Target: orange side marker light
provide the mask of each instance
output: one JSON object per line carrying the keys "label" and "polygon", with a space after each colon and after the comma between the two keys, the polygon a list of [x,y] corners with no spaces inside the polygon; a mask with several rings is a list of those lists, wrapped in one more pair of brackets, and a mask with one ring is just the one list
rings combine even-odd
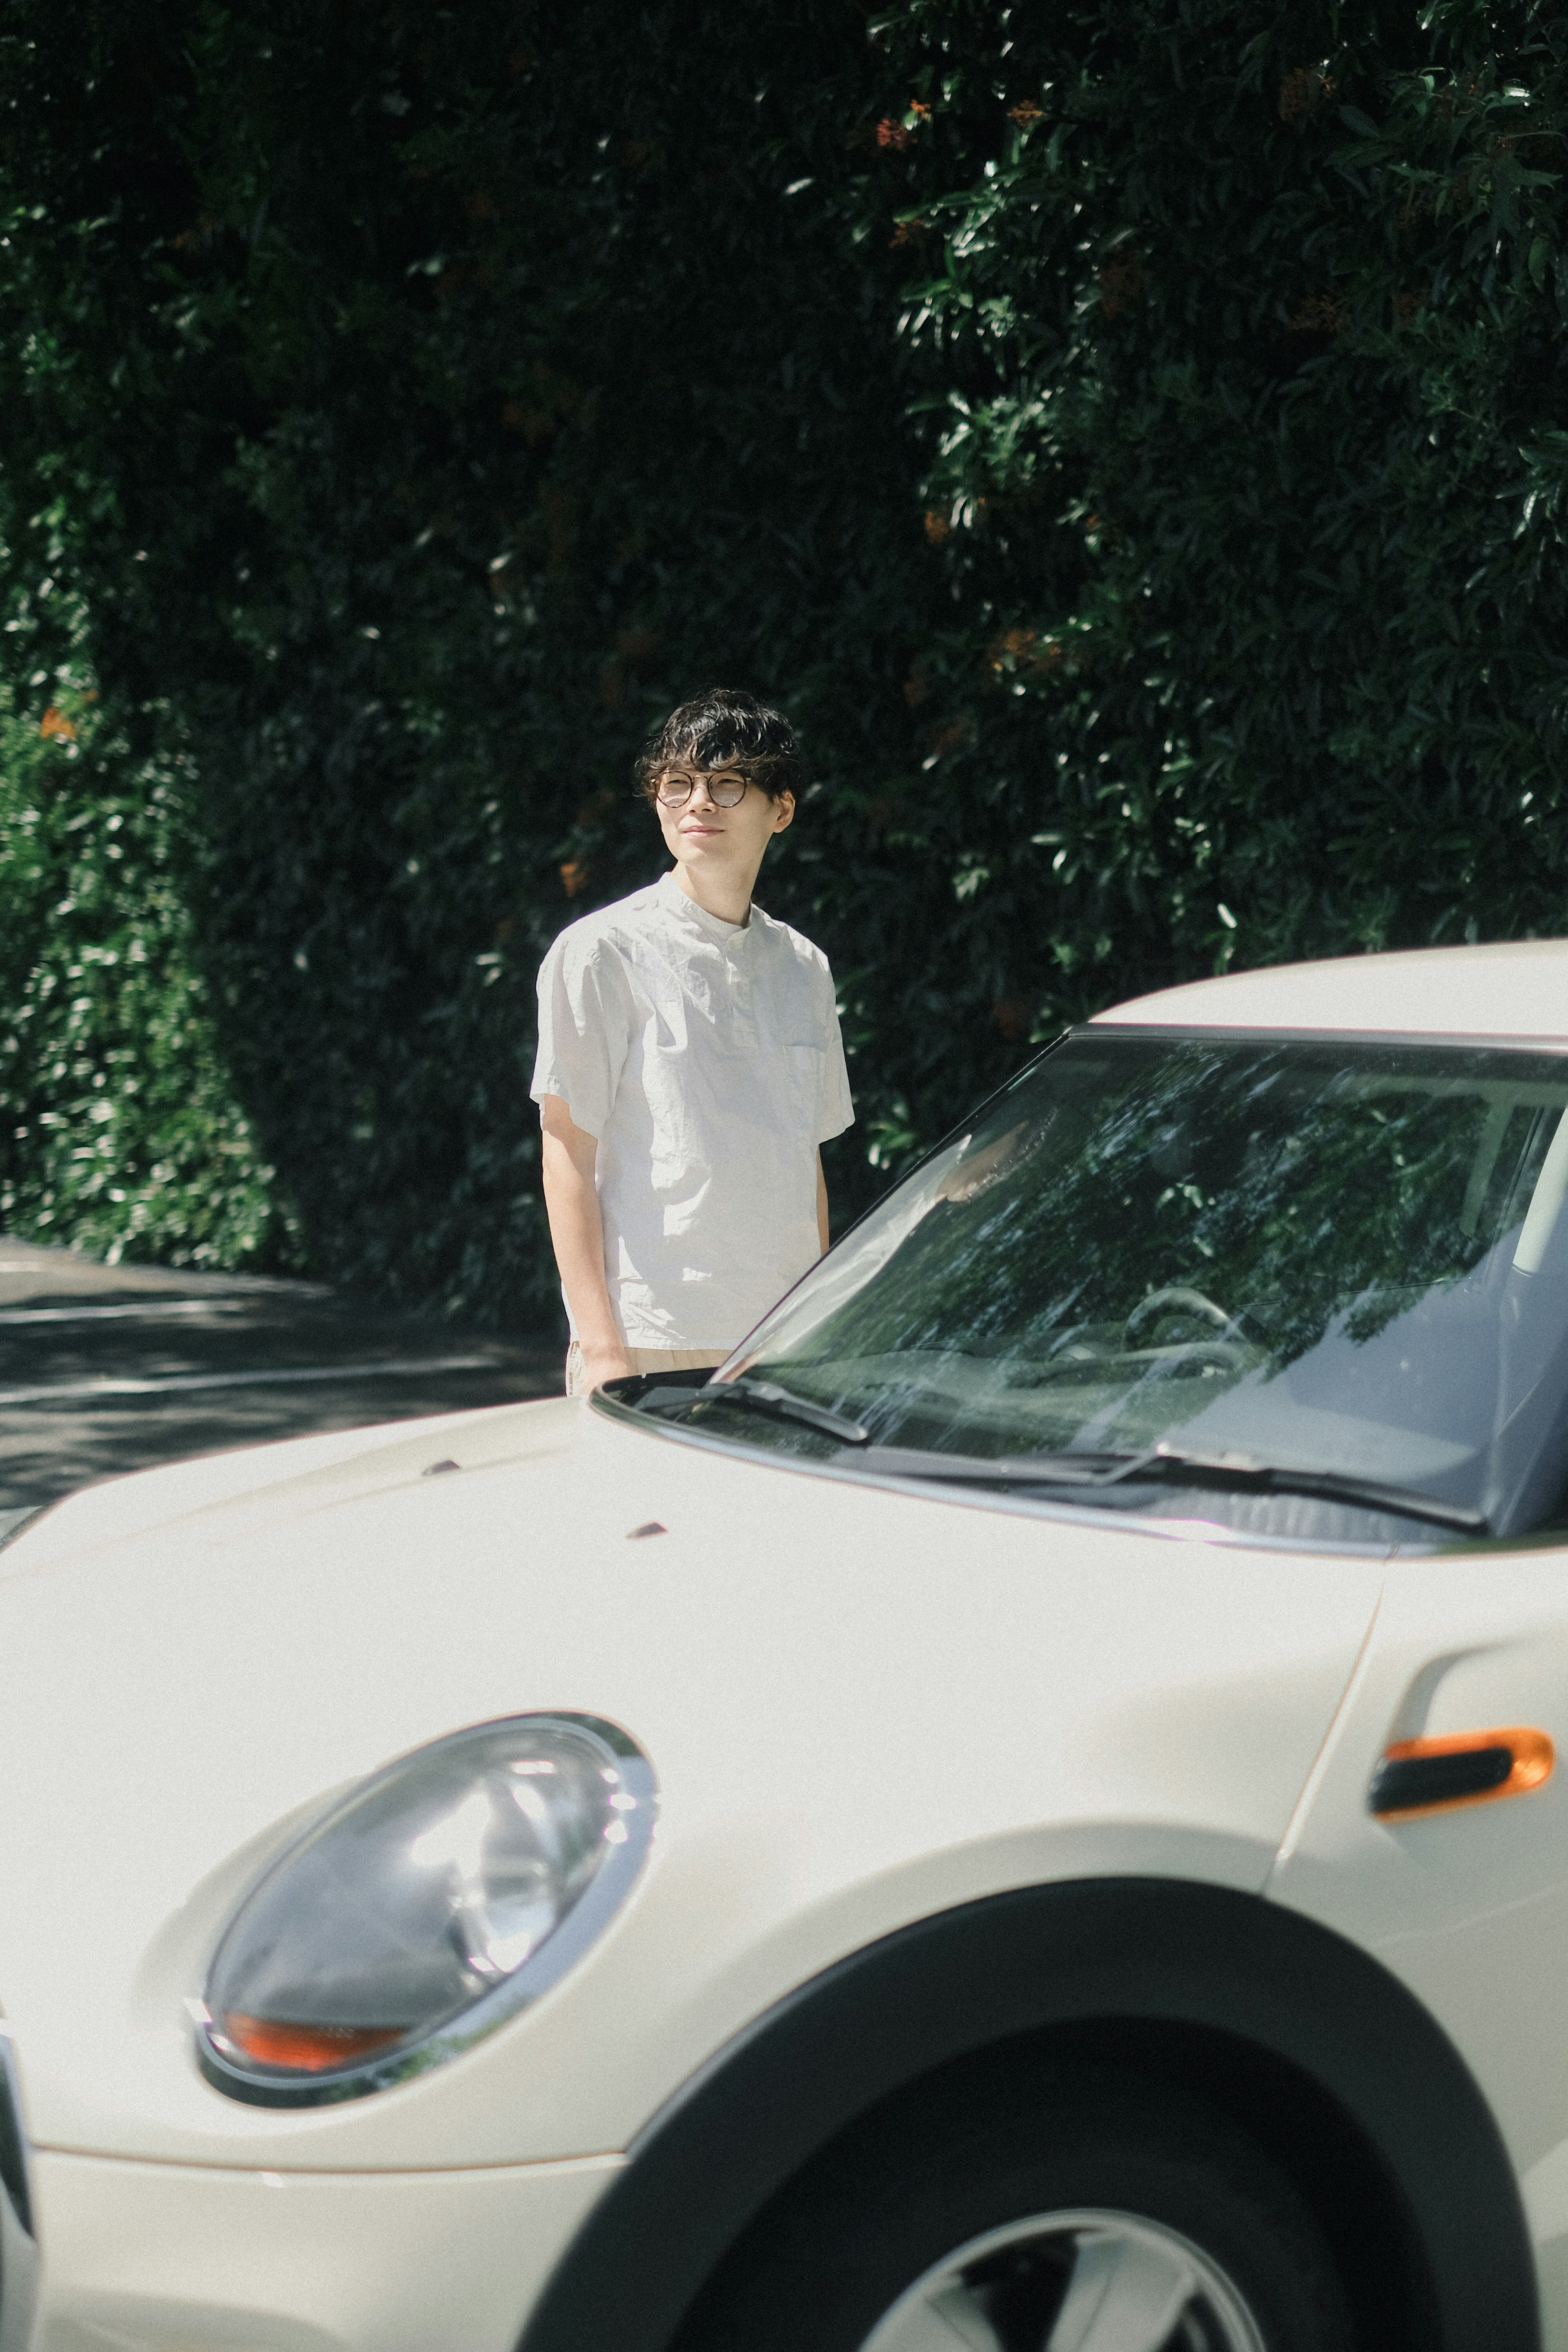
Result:
{"label": "orange side marker light", "polygon": [[1555,1759],[1554,1743],[1545,1732],[1531,1727],[1509,1727],[1409,1739],[1390,1744],[1373,1774],[1368,1795],[1369,1810],[1382,1821],[1402,1821],[1480,1804],[1526,1792],[1542,1785],[1552,1772]]}

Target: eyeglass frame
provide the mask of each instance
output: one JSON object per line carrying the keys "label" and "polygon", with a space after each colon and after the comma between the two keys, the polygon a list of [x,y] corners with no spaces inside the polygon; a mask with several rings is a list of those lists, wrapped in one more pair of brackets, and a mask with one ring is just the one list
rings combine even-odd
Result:
{"label": "eyeglass frame", "polygon": [[[681,774],[679,771],[666,771],[654,780],[654,798],[658,804],[673,810],[688,806],[694,788],[700,783],[706,785],[711,803],[717,808],[731,809],[739,806],[753,779],[741,768],[721,768],[712,771],[701,769],[685,772],[684,787],[677,795],[666,793],[665,786],[668,778]],[[739,782],[740,789],[732,798],[721,798],[716,788],[719,783]]]}

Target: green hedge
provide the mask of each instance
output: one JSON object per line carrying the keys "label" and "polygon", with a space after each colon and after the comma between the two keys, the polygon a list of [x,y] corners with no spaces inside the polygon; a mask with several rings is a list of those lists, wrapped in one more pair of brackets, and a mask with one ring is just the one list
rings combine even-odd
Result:
{"label": "green hedge", "polygon": [[[550,1308],[527,1082],[533,967],[560,923],[657,871],[656,838],[627,793],[628,759],[650,717],[715,678],[782,696],[800,723],[817,781],[762,895],[827,947],[841,983],[861,1124],[830,1171],[847,1212],[1062,1021],[1138,988],[1214,968],[1360,946],[1563,927],[1563,274],[1554,223],[1568,117],[1559,21],[1547,6],[1284,7],[1266,22],[1235,0],[1021,9],[911,0],[873,25],[833,4],[464,7],[89,0],[69,15],[14,0],[0,58],[9,323],[0,327],[11,501],[14,580],[30,596],[47,564],[91,614],[91,653],[128,761],[187,779],[165,850],[211,1029],[212,1133],[256,1136],[251,1223],[210,1225],[215,1248],[270,1251],[385,1294],[508,1320]],[[14,664],[19,744],[78,662],[33,600],[38,642]],[[194,1233],[226,1163],[196,1149],[163,1185]],[[113,1174],[90,1226],[55,1213],[96,1247],[130,1227],[132,1189]],[[196,1065],[168,1030],[141,1049],[192,1100]],[[37,1188],[31,1125],[10,1182]]]}
{"label": "green hedge", "polygon": [[[40,717],[18,715],[13,693],[0,689],[0,1227],[34,1241],[67,1240],[113,1263],[124,1258],[225,1267],[289,1265],[296,1241],[222,1065],[192,953],[192,920],[176,880],[184,781],[174,761],[137,756],[102,715],[80,656],[46,679],[51,696]],[[33,634],[21,602],[6,632],[26,645]]]}
{"label": "green hedge", "polygon": [[1037,955],[1019,984],[1057,1019],[1090,987],[1353,949],[1563,929],[1568,608],[1563,532],[1568,473],[1568,257],[1560,240],[1568,26],[1552,6],[1282,7],[1267,23],[1226,0],[1024,11],[997,11],[912,1],[882,27],[906,106],[890,205],[927,266],[907,293],[902,331],[921,367],[926,494],[964,621],[927,667],[962,767],[1003,818],[977,856],[976,896],[1032,931]]}

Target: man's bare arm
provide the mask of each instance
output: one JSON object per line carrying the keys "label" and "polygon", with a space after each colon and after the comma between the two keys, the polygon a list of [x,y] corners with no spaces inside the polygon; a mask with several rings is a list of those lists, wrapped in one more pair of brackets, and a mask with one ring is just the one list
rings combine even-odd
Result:
{"label": "man's bare arm", "polygon": [[829,1245],[829,1220],[827,1192],[819,1149],[816,1155],[816,1213],[821,1251],[825,1255]]}
{"label": "man's bare arm", "polygon": [[628,1375],[633,1370],[611,1308],[605,1266],[603,1225],[595,1185],[596,1138],[575,1126],[564,1099],[547,1094],[541,1101],[543,1191],[554,1253],[590,1384],[595,1387],[609,1380]]}

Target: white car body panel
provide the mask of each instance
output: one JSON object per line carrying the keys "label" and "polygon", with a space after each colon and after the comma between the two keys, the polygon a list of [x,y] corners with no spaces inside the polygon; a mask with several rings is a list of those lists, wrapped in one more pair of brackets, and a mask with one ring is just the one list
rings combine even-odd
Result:
{"label": "white car body panel", "polygon": [[42,2352],[515,2352],[520,2313],[529,2308],[559,2255],[619,2166],[613,2157],[562,2165],[375,2176],[288,2173],[142,2164],[44,2153],[37,2161],[37,2200],[47,2218]]}
{"label": "white car body panel", "polygon": [[[805,1977],[927,1912],[1041,1878],[1138,1872],[1261,1887],[1360,1650],[1382,1577],[1375,1559],[1314,1559],[1305,1576],[1270,1551],[993,1510],[728,1456],[614,1424],[574,1403],[505,1409],[524,1444],[550,1433],[533,1459],[302,1508],[279,1542],[280,1490],[160,1529],[103,1555],[65,1549],[74,1504],[57,1515],[47,1564],[19,1544],[0,1590],[0,1776],[30,1797],[0,1815],[0,1984],[26,2073],[29,2130],[44,2147],[302,2169],[512,2164],[617,2150],[706,2056]],[[552,1707],[590,1710],[624,1724],[645,1747],[661,1780],[660,1822],[645,1882],[613,1929],[551,1995],[466,2057],[375,2099],[289,2112],[226,2100],[196,2072],[185,2005],[232,1902],[325,1794],[453,1726]],[[64,1693],[46,1664],[74,1648],[78,1664]],[[444,1422],[438,1452],[462,1457],[462,1426]],[[93,1873],[70,1869],[91,1821]],[[668,1534],[631,1542],[629,1528],[657,1517]],[[474,1416],[474,1437],[494,1445],[495,1413]],[[394,1450],[408,1466],[420,1443],[400,1433]]]}
{"label": "white car body panel", "polygon": [[1548,1732],[1561,1755],[1568,1752],[1568,1548],[1557,1542],[1541,1549],[1394,1563],[1366,1654],[1269,1885],[1270,1895],[1372,1951],[1419,1997],[1482,2082],[1521,2184],[1540,2264],[1552,2352],[1568,2346],[1568,1785],[1561,1770],[1525,1798],[1398,1822],[1378,1822],[1366,1811],[1366,1790],[1381,1752],[1394,1739],[1527,1723]]}
{"label": "white car body panel", "polygon": [[1461,1037],[1568,1040],[1568,942],[1559,940],[1402,951],[1270,968],[1184,984],[1118,1005],[1096,1016],[1099,1023],[1230,1027]]}

